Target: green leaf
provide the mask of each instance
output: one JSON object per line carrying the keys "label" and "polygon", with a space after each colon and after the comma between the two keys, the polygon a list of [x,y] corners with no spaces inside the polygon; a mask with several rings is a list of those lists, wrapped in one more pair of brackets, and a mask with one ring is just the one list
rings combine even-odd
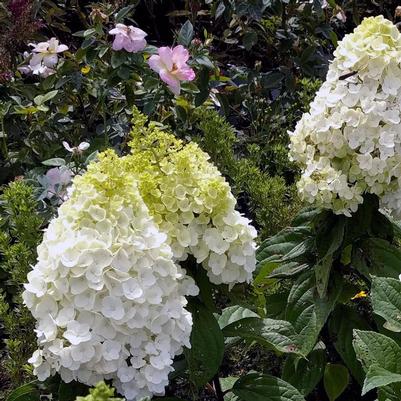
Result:
{"label": "green leaf", "polygon": [[299,353],[300,345],[298,342],[297,335],[291,323],[282,320],[264,319],[253,317],[242,319],[230,324],[223,329],[224,336],[229,337],[239,337],[251,341],[255,341],[277,352],[288,353]]}
{"label": "green leaf", "polygon": [[39,401],[40,399],[40,394],[38,389],[36,385],[37,381],[33,381],[35,382],[28,383],[19,387],[10,393],[7,399],[7,401]]}
{"label": "green leaf", "polygon": [[223,359],[224,351],[224,338],[217,321],[211,312],[203,306],[195,303],[191,310],[193,318],[193,325],[191,337],[191,349],[186,351],[186,356],[188,364],[190,380],[198,387],[205,385],[217,372]]}
{"label": "green leaf", "polygon": [[194,34],[194,29],[192,24],[188,19],[183,25],[181,28],[179,33],[177,39],[178,44],[180,44],[186,47],[188,47],[190,44]]}
{"label": "green leaf", "polygon": [[401,374],[391,372],[377,365],[373,365],[369,367],[365,380],[362,391],[362,396],[373,389],[380,387],[386,386],[393,383],[401,382]]}
{"label": "green leaf", "polygon": [[382,334],[370,331],[354,330],[354,339],[353,344],[357,357],[361,362],[366,372],[371,365],[377,365],[392,372],[401,374],[401,349],[394,340]]}
{"label": "green leaf", "polygon": [[259,317],[256,313],[249,309],[237,305],[231,306],[223,309],[221,316],[217,319],[221,330],[230,324],[249,317],[257,318]]}
{"label": "green leaf", "polygon": [[322,259],[329,255],[331,255],[339,249],[343,241],[344,237],[344,231],[345,227],[346,217],[342,216],[329,216],[327,223],[324,225],[324,229],[321,229],[318,233],[316,239],[316,244],[319,256]]}
{"label": "green leaf", "polygon": [[387,322],[386,327],[398,332],[401,331],[401,284],[400,280],[391,278],[373,277],[372,280],[372,284],[371,295],[374,312],[385,319]]}
{"label": "green leaf", "polygon": [[286,310],[286,318],[294,327],[298,334],[301,347],[300,352],[305,355],[312,351],[316,343],[321,330],[326,322],[329,315],[333,309],[342,289],[342,280],[333,280],[332,288],[329,289],[327,296],[323,299],[318,296],[315,290],[315,281],[313,276],[308,272],[299,277],[292,287],[288,298]]}
{"label": "green leaf", "polygon": [[350,371],[353,377],[362,385],[364,379],[364,375],[362,367],[356,356],[353,345],[353,330],[356,329],[368,330],[369,326],[365,319],[362,318],[361,315],[356,312],[349,307],[339,305],[334,311],[330,317],[328,324],[328,327],[330,336],[333,340],[334,347]]}
{"label": "green leaf", "polygon": [[367,259],[370,273],[371,274],[376,276],[398,278],[400,273],[401,259],[401,249],[391,244],[387,241],[379,238],[369,238],[362,242],[360,246],[363,252],[363,256]]}
{"label": "green leaf", "polygon": [[348,369],[344,366],[340,364],[327,364],[325,369],[324,376],[324,387],[330,401],[335,401],[344,391],[347,387],[349,383],[349,374]]}
{"label": "green leaf", "polygon": [[256,44],[258,40],[258,36],[256,31],[252,30],[247,30],[244,34],[242,38],[242,42],[244,46],[247,51],[251,50],[252,47]]}
{"label": "green leaf", "polygon": [[123,22],[124,18],[128,16],[129,14],[133,12],[136,6],[136,4],[132,4],[134,5],[129,5],[125,7],[124,7],[116,14],[115,19],[116,23]]}
{"label": "green leaf", "polygon": [[115,69],[121,66],[127,59],[127,53],[124,51],[114,51],[112,52],[111,61],[111,66]]}
{"label": "green leaf", "polygon": [[60,166],[64,166],[66,163],[64,159],[60,158],[51,158],[53,159],[49,159],[42,162],[43,165],[50,166],[54,166],[56,167]]}
{"label": "green leaf", "polygon": [[313,245],[311,240],[312,236],[310,227],[301,226],[299,227],[292,227],[283,230],[274,236],[262,242],[257,251],[258,268],[260,268],[262,264],[268,261],[279,261],[288,260],[295,257],[303,255],[304,252],[311,250]]}
{"label": "green leaf", "polygon": [[83,396],[87,394],[88,394],[89,388],[89,387],[85,385],[75,381],[68,383],[60,382],[60,384],[58,388],[58,401],[75,401],[78,396]]}
{"label": "green leaf", "polygon": [[333,259],[332,254],[327,254],[314,268],[317,292],[322,299],[326,296],[327,290]]}
{"label": "green leaf", "polygon": [[41,106],[44,103],[50,100],[55,97],[58,93],[58,90],[53,90],[44,95],[39,95],[34,98],[34,102],[37,106]]}
{"label": "green leaf", "polygon": [[313,390],[323,377],[324,371],[326,364],[326,350],[321,348],[313,350],[309,355],[307,359],[298,357],[298,356],[292,354],[287,357],[283,368],[282,379],[293,385],[296,388],[305,396],[306,396]]}
{"label": "green leaf", "polygon": [[243,401],[305,401],[305,400],[301,393],[294,387],[290,384],[279,378],[268,375],[264,375],[255,373],[252,373],[242,377],[234,384],[233,389],[234,394],[238,396]]}
{"label": "green leaf", "polygon": [[[276,268],[272,271],[268,277],[271,278],[287,278],[292,277],[301,273],[310,268],[311,268],[311,265],[307,263],[291,262],[287,262],[289,263],[280,264],[280,266]],[[262,268],[261,272],[264,269]],[[277,261],[275,264],[277,265]],[[255,280],[256,282],[256,277]]]}

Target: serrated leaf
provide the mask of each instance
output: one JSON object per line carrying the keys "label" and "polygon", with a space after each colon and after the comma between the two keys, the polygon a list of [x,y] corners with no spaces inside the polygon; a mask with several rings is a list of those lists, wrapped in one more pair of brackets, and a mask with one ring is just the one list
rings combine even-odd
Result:
{"label": "serrated leaf", "polygon": [[252,373],[242,377],[234,384],[233,389],[234,394],[238,396],[243,401],[305,401],[305,400],[301,393],[294,387],[290,384],[279,378],[268,375],[264,375],[255,373]]}
{"label": "serrated leaf", "polygon": [[191,309],[193,320],[193,326],[191,336],[191,349],[186,351],[186,357],[188,364],[190,380],[198,387],[205,385],[217,372],[223,359],[224,351],[224,338],[218,323],[212,313],[206,308],[199,304],[195,304]]}
{"label": "serrated leaf", "polygon": [[251,341],[255,341],[277,352],[288,353],[299,353],[300,345],[298,341],[297,335],[291,323],[282,320],[264,319],[253,317],[242,319],[230,324],[223,329],[224,336],[229,337],[239,337]]}
{"label": "serrated leaf", "polygon": [[349,374],[348,369],[344,366],[340,364],[327,364],[325,369],[324,376],[324,387],[330,401],[335,401],[345,390],[349,383]]}
{"label": "serrated leaf", "polygon": [[361,362],[366,372],[371,365],[376,365],[392,372],[401,374],[401,349],[394,340],[382,334],[376,332],[370,331],[354,330],[354,339],[353,344],[357,357]]}
{"label": "serrated leaf", "polygon": [[316,343],[321,330],[326,322],[329,315],[333,309],[342,289],[342,281],[338,280],[333,281],[333,286],[328,292],[327,296],[323,299],[319,297],[315,290],[315,281],[311,273],[306,273],[299,277],[292,287],[287,301],[286,314],[286,318],[293,326],[298,334],[301,347],[301,353],[305,355],[312,351]]}
{"label": "serrated leaf", "polygon": [[391,278],[373,277],[372,279],[371,298],[374,312],[378,315],[382,317],[387,321],[386,328],[390,330],[398,332],[401,331],[401,284],[400,280]]}
{"label": "serrated leaf", "polygon": [[377,365],[373,365],[369,367],[364,383],[362,391],[362,396],[368,392],[376,388],[386,386],[392,383],[401,382],[401,374],[394,373],[387,370]]}

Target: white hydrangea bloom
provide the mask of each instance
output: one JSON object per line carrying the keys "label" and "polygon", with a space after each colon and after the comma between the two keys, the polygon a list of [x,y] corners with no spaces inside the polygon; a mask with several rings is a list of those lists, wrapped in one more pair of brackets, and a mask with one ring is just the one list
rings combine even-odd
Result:
{"label": "white hydrangea bloom", "polygon": [[303,199],[311,203],[315,202],[320,206],[331,209],[336,213],[350,216],[363,201],[363,193],[370,193],[378,196],[383,207],[390,208],[397,214],[401,214],[401,195],[400,191],[401,173],[401,36],[397,28],[389,21],[380,16],[365,19],[360,26],[342,40],[334,53],[335,59],[331,64],[326,79],[311,105],[310,111],[304,115],[297,125],[295,131],[291,134],[290,157],[302,165],[302,176],[298,184],[299,191]]}
{"label": "white hydrangea bloom", "polygon": [[121,394],[129,400],[139,400],[144,397],[163,394],[172,368],[173,357],[182,352],[183,346],[190,347],[191,315],[184,308],[187,302],[185,296],[198,294],[198,289],[191,278],[173,261],[171,248],[166,242],[167,236],[159,230],[137,190],[135,178],[124,170],[122,160],[110,151],[100,156],[100,161],[89,166],[87,173],[74,179],[71,196],[59,209],[58,217],[52,220],[38,249],[38,263],[29,274],[23,297],[25,303],[37,321],[36,331],[39,347],[30,360],[39,379],[43,380],[58,371],[65,383],[74,380],[93,386],[103,379],[110,379]]}
{"label": "white hydrangea bloom", "polygon": [[179,261],[185,260],[189,255],[193,255],[198,263],[204,267],[211,282],[217,284],[227,284],[232,287],[235,283],[250,282],[256,264],[255,251],[256,247],[255,240],[257,233],[250,221],[235,210],[236,202],[229,185],[218,170],[209,160],[209,156],[194,143],[185,145],[173,136],[160,130],[152,123],[146,129],[138,118],[133,134],[134,138],[130,145],[133,153],[126,157],[128,169],[135,172],[140,181],[140,192],[161,231],[166,233],[175,258]]}

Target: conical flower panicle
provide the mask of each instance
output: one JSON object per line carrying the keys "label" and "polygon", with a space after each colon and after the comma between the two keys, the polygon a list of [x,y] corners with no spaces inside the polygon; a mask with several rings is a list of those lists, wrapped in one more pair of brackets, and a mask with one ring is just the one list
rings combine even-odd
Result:
{"label": "conical flower panicle", "polygon": [[401,194],[400,190],[401,166],[401,65],[401,36],[397,28],[389,21],[380,16],[365,19],[351,34],[345,36],[334,53],[335,57],[329,68],[326,80],[320,89],[311,105],[309,113],[305,113],[290,136],[290,157],[299,163],[302,169],[302,176],[298,183],[298,187],[301,197],[308,202],[333,210],[337,214],[351,215],[363,201],[363,193],[375,194],[380,198],[382,206],[389,208],[396,214],[401,213]]}

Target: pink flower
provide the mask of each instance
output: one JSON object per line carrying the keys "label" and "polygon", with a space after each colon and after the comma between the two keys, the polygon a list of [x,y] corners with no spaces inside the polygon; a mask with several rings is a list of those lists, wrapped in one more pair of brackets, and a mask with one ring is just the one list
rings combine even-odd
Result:
{"label": "pink flower", "polygon": [[138,28],[131,26],[127,26],[123,24],[117,23],[115,28],[109,31],[109,34],[116,36],[113,43],[112,48],[117,51],[124,49],[128,52],[136,53],[142,50],[146,47],[147,43],[145,39],[147,35],[144,31]]}
{"label": "pink flower", "polygon": [[149,67],[159,74],[161,79],[167,84],[169,88],[175,95],[179,95],[181,87],[180,82],[183,81],[192,81],[195,77],[195,72],[187,63],[189,56],[188,50],[181,45],[179,45],[173,48],[167,47],[162,47],[158,49],[158,55],[154,55],[149,58]]}
{"label": "pink flower", "polygon": [[72,178],[72,174],[70,170],[64,166],[62,167],[56,167],[48,170],[45,176],[47,180],[48,184],[47,193],[47,198],[51,199],[56,194],[60,199],[65,200],[67,192],[66,193],[66,188],[70,183]]}

